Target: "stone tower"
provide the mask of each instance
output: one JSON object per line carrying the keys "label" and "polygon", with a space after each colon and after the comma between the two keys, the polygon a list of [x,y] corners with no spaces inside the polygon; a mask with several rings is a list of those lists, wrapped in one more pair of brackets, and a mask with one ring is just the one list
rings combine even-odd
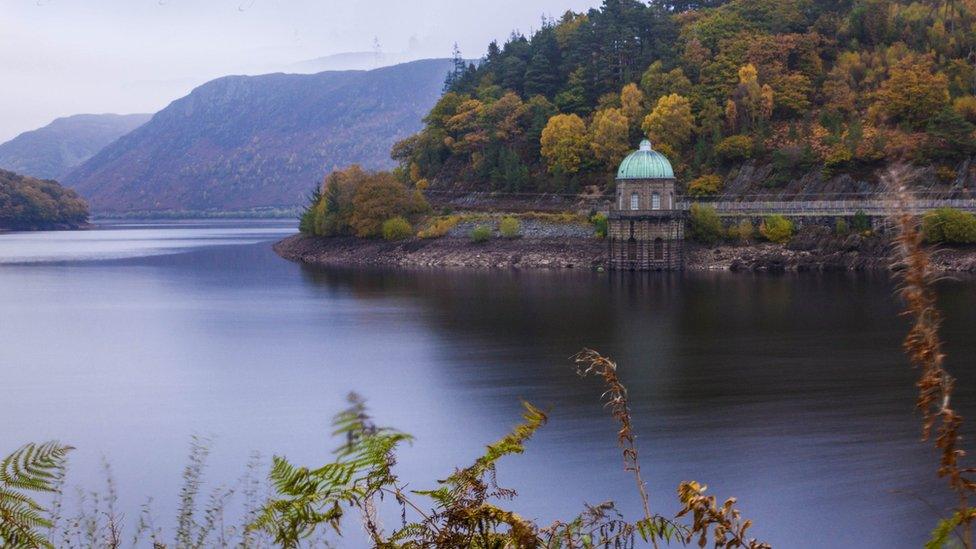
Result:
{"label": "stone tower", "polygon": [[610,208],[608,223],[608,235],[610,268],[620,270],[680,270],[683,265],[683,246],[685,219],[684,210],[678,209],[674,173],[670,162],[666,157],[652,148],[650,141],[645,139],[641,142],[639,150],[633,152],[622,161],[616,179],[616,197]]}

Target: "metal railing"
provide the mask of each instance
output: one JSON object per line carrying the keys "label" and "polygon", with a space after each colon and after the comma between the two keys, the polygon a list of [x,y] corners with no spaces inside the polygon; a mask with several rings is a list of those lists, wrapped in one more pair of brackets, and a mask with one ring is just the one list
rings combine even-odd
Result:
{"label": "metal railing", "polygon": [[[896,201],[888,199],[861,199],[857,200],[779,201],[756,201],[688,200],[678,201],[676,209],[687,210],[695,202],[714,208],[719,215],[757,215],[778,214],[790,216],[850,216],[861,212],[870,216],[878,216],[890,214],[897,205]],[[976,199],[916,199],[909,204],[908,209],[915,214],[938,208],[953,208],[976,213]]]}

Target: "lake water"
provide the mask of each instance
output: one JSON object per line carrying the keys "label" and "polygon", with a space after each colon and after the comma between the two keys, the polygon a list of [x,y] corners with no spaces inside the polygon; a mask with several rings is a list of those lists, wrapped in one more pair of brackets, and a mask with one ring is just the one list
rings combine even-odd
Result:
{"label": "lake water", "polygon": [[[456,466],[465,465],[518,420],[521,398],[551,410],[551,421],[530,444],[527,454],[505,460],[498,473],[502,484],[520,490],[514,507],[542,523],[574,515],[586,503],[614,500],[634,519],[640,505],[615,445],[615,426],[599,403],[600,385],[576,378],[568,357],[587,346],[617,358],[631,395],[641,455],[654,510],[674,512],[679,481],[698,479],[720,498],[735,495],[755,534],[779,547],[919,547],[937,520],[931,508],[950,504],[944,483],[935,478],[936,455],[919,440],[919,419],[913,413],[914,373],[898,351],[905,326],[884,276],[754,276],[738,274],[600,274],[587,271],[523,272],[314,270],[275,257],[269,245],[293,230],[290,221],[110,223],[91,231],[0,235],[0,453],[6,454],[24,442],[57,439],[76,445],[68,484],[101,490],[103,455],[112,465],[126,519],[133,524],[146,497],[152,495],[161,523],[170,524],[191,434],[214,436],[208,479],[229,484],[242,475],[250,452],[283,454],[300,463],[322,464],[337,442],[328,438],[329,420],[352,389],[367,397],[380,423],[412,432],[418,440],[402,452],[398,470],[414,489],[431,487]],[[950,368],[959,378],[959,407],[976,428],[974,381],[976,302],[971,281],[942,284]],[[361,544],[352,533],[343,546]]]}

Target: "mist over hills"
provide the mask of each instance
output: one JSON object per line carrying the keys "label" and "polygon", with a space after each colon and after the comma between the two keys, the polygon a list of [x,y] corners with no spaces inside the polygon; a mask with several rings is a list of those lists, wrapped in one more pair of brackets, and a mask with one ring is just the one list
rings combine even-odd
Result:
{"label": "mist over hills", "polygon": [[0,145],[0,168],[42,179],[60,179],[72,169],[92,157],[107,145],[149,120],[151,114],[81,114],[57,119],[42,128],[22,133],[13,139]]}
{"label": "mist over hills", "polygon": [[231,210],[298,205],[331,169],[357,163],[371,170],[393,167],[389,152],[392,145],[422,128],[422,120],[440,96],[451,60],[437,59],[419,61],[367,71],[335,71],[309,75],[285,74],[223,77],[204,84],[153,116],[150,121],[110,145],[66,176],[65,183],[79,191],[98,212],[181,210]]}

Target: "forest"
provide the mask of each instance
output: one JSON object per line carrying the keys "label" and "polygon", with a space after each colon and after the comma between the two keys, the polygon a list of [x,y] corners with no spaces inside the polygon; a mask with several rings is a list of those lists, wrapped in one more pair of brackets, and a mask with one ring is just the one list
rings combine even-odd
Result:
{"label": "forest", "polygon": [[679,181],[694,197],[719,194],[727,178],[746,162],[772,167],[757,188],[775,189],[804,174],[818,172],[825,178],[847,173],[871,179],[880,168],[895,160],[932,167],[939,181],[954,181],[961,163],[976,150],[976,0],[791,0],[671,1],[605,0],[601,8],[544,19],[540,28],[529,36],[515,31],[504,44],[492,43],[478,63],[466,63],[458,51],[442,97],[424,120],[424,130],[398,143],[392,152],[403,178],[432,192],[458,189],[516,193],[577,192],[590,185],[602,190],[612,187],[616,165],[645,135],[672,160]]}
{"label": "forest", "polygon": [[0,169],[0,230],[34,230],[64,228],[76,228],[87,223],[89,215],[88,204],[72,190],[64,187],[54,181],[37,179],[23,176]]}

